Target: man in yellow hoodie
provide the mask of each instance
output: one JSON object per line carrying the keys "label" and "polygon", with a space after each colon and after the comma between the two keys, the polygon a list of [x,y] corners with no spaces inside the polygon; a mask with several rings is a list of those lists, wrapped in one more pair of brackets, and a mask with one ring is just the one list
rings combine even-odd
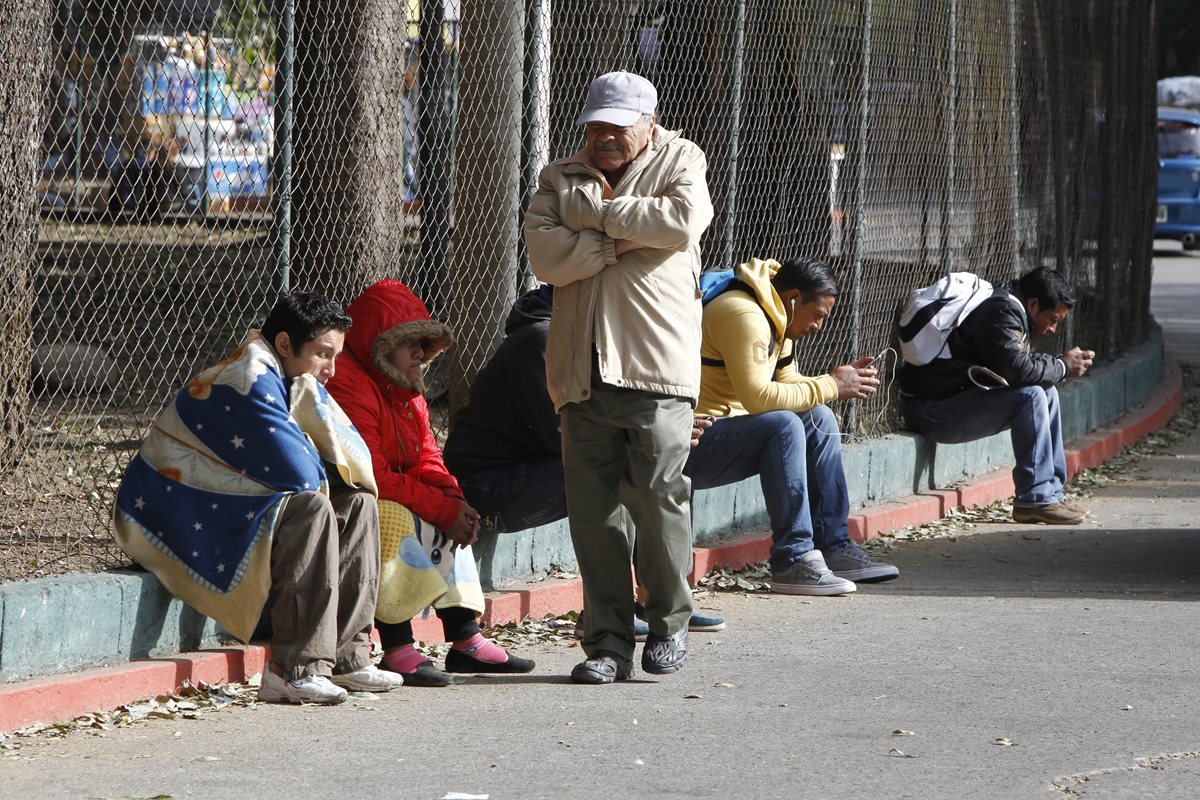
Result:
{"label": "man in yellow hoodie", "polygon": [[896,566],[875,561],[847,536],[848,494],[842,465],[838,421],[826,403],[837,399],[864,398],[875,392],[879,384],[876,371],[864,358],[815,377],[800,375],[794,363],[795,340],[819,332],[835,306],[839,288],[830,267],[822,261],[799,259],[786,262],[752,259],[735,269],[736,282],[705,305],[702,324],[701,387],[696,414],[716,417],[688,458],[687,471],[697,489],[759,475],[772,530],[770,561],[773,592],[801,595],[836,595],[856,591],[856,582],[878,582],[898,577]]}

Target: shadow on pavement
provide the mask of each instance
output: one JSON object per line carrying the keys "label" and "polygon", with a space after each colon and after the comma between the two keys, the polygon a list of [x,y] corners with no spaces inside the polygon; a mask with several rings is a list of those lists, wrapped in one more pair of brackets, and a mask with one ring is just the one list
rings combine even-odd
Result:
{"label": "shadow on pavement", "polygon": [[863,586],[870,593],[960,596],[1002,595],[1017,596],[1119,597],[1130,599],[1200,601],[1200,531],[1176,530],[1021,528],[1010,532],[989,532],[948,539],[907,542],[881,556],[901,567],[901,576],[895,582]]}

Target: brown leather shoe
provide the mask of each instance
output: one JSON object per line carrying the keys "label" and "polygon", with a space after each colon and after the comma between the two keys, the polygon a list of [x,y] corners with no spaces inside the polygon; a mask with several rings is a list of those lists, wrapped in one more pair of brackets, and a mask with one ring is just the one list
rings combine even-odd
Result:
{"label": "brown leather shoe", "polygon": [[1051,504],[1036,506],[1028,506],[1014,505],[1012,514],[1014,522],[1021,523],[1042,523],[1056,525],[1073,525],[1081,523],[1086,517],[1086,511],[1076,506],[1071,505],[1066,502],[1060,502]]}

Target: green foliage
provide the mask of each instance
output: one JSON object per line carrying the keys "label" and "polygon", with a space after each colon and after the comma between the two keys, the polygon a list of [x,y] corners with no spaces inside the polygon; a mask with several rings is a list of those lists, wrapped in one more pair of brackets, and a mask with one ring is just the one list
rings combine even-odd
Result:
{"label": "green foliage", "polygon": [[271,13],[271,3],[267,0],[223,0],[214,18],[214,34],[234,39],[241,57],[250,64],[263,64],[273,61],[276,38],[276,25]]}

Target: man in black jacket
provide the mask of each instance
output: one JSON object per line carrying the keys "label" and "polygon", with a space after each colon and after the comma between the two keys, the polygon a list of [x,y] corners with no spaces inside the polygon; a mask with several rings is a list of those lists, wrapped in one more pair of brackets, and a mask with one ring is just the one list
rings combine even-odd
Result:
{"label": "man in black jacket", "polygon": [[448,469],[458,480],[470,503],[483,513],[482,525],[498,532],[516,532],[567,517],[562,459],[560,424],[547,388],[545,357],[552,304],[553,286],[543,285],[518,297],[505,323],[505,340],[473,380],[469,403],[458,411],[442,454]]}
{"label": "man in black jacket", "polygon": [[[1016,463],[1013,474],[1016,491],[1012,518],[1021,523],[1078,524],[1087,516],[1084,509],[1064,499],[1063,491],[1066,475],[1059,400],[1055,384],[1067,378],[1080,376],[1091,366],[1094,353],[1074,346],[1059,356],[1033,352],[1032,339],[1054,333],[1075,303],[1072,289],[1060,272],[1040,267],[1002,285],[955,328],[948,339],[949,358],[937,358],[925,366],[904,365],[899,376],[907,427],[938,443],[957,443],[975,440],[1010,429]],[[1001,381],[978,368],[987,368]]]}

